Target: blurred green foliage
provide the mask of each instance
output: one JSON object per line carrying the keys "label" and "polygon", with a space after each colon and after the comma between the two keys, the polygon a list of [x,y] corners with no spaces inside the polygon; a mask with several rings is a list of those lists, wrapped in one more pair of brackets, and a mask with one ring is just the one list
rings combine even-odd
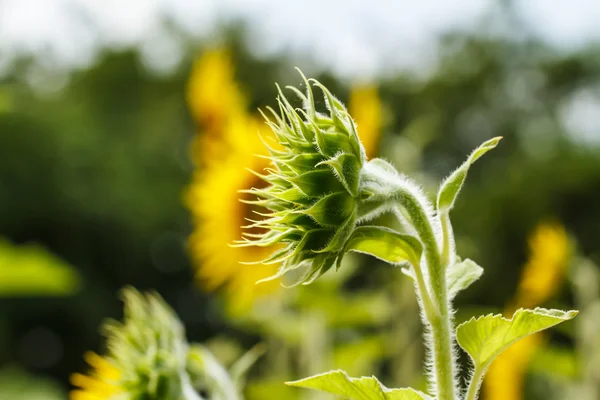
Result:
{"label": "blurred green foliage", "polygon": [[31,245],[17,247],[5,240],[0,239],[0,297],[21,296],[62,296],[74,294],[78,290],[79,278],[72,267],[39,246]]}
{"label": "blurred green foliage", "polygon": [[57,384],[47,379],[36,378],[27,374],[19,369],[6,367],[0,371],[0,387],[2,391],[2,399],[9,400],[19,400],[23,399],[34,400],[61,400],[65,398],[66,394]]}

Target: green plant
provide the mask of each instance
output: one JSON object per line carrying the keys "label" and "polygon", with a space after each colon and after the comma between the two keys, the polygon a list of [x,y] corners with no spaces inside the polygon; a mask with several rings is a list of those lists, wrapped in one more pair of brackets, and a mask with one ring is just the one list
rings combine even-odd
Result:
{"label": "green plant", "polygon": [[[294,276],[292,284],[309,284],[335,265],[339,268],[345,254],[352,251],[369,254],[396,266],[402,266],[402,272],[413,280],[422,313],[428,357],[427,366],[430,395],[409,388],[387,389],[375,377],[349,378],[344,371],[333,371],[290,383],[294,386],[316,389],[353,399],[400,399],[475,400],[482,380],[489,365],[503,350],[521,338],[573,318],[578,312],[541,309],[518,310],[510,320],[498,315],[488,315],[471,319],[454,329],[452,299],[479,278],[483,271],[474,261],[461,259],[456,255],[450,213],[471,165],[484,154],[496,146],[501,138],[491,139],[472,152],[468,160],[441,183],[435,206],[409,177],[399,174],[392,165],[381,159],[367,160],[354,123],[343,104],[315,79],[310,81],[303,77],[307,88],[306,94],[290,86],[303,102],[303,108],[294,108],[280,90],[278,99],[280,114],[269,108],[273,119],[265,117],[274,134],[276,143],[268,148],[272,167],[255,174],[266,182],[266,187],[248,190],[257,199],[249,201],[250,205],[267,208],[269,212],[256,212],[261,218],[252,220],[238,246],[282,246],[261,263],[281,265],[277,274],[271,278]],[[456,360],[455,340],[470,355],[474,366],[466,392],[462,393],[458,379],[459,367]],[[367,223],[383,213],[394,213],[402,226],[402,232],[380,225]],[[325,115],[316,110],[311,84],[323,90],[328,111]]]}
{"label": "green plant", "polygon": [[157,293],[141,293],[130,286],[122,290],[124,305],[124,322],[109,321],[104,324],[103,332],[106,337],[107,353],[102,356],[90,352],[86,354],[85,358],[91,369],[87,375],[74,374],[71,379],[72,383],[76,388],[71,394],[72,399],[108,399],[133,400],[151,399],[156,400],[242,400],[241,389],[248,369],[262,352],[258,346],[254,348],[240,358],[228,371],[204,345],[187,342],[184,328],[176,314]]}

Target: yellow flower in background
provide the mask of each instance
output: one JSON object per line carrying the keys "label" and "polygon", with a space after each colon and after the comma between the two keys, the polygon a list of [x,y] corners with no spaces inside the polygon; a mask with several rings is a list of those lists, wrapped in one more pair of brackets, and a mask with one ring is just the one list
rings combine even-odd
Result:
{"label": "yellow flower in background", "polygon": [[382,119],[382,104],[376,86],[355,86],[350,93],[349,106],[349,111],[356,123],[359,136],[364,147],[367,157],[371,158],[376,154],[379,141],[381,135]]}
{"label": "yellow flower in background", "polygon": [[194,63],[187,86],[187,101],[190,111],[196,122],[202,127],[205,132],[212,133],[220,132],[233,110],[243,110],[245,106],[245,100],[235,80],[235,71],[230,52],[224,49],[213,49],[206,52]]}
{"label": "yellow flower in background", "polygon": [[[563,226],[557,223],[541,223],[529,238],[530,258],[524,267],[515,297],[505,311],[505,315],[510,317],[518,307],[533,308],[541,305],[549,299],[559,290],[565,276],[570,256],[570,249],[568,236]],[[523,400],[524,379],[530,362],[536,351],[544,345],[545,340],[543,335],[538,334],[527,337],[516,343],[503,352],[492,364],[488,370],[484,385],[487,400]]]}
{"label": "yellow flower in background", "polygon": [[228,245],[241,238],[241,226],[248,224],[246,218],[257,219],[252,206],[239,202],[240,190],[250,189],[261,181],[247,170],[261,171],[268,166],[267,160],[257,157],[257,153],[265,155],[264,147],[257,132],[267,126],[246,111],[246,102],[235,79],[235,69],[228,50],[218,49],[204,53],[195,64],[188,84],[187,97],[188,105],[198,125],[198,132],[193,141],[191,151],[196,167],[191,184],[185,195],[185,202],[192,214],[195,228],[188,241],[198,283],[206,290],[213,291],[224,288],[228,305],[233,312],[240,312],[249,308],[257,297],[271,293],[279,286],[277,282],[256,286],[257,281],[273,274],[278,266],[244,265],[243,261],[259,261],[268,253],[258,248],[249,249],[232,248]]}
{"label": "yellow flower in background", "polygon": [[277,265],[244,265],[239,262],[259,261],[270,254],[271,250],[257,247],[231,248],[229,245],[240,238],[242,231],[240,227],[248,224],[245,218],[256,219],[260,217],[253,212],[253,206],[240,202],[240,191],[260,185],[261,180],[244,168],[261,171],[268,166],[268,161],[254,155],[263,153],[264,146],[256,132],[263,126],[258,120],[250,116],[245,116],[243,120],[236,121],[228,135],[238,135],[243,149],[234,149],[224,158],[197,171],[186,197],[186,202],[193,215],[195,227],[189,241],[193,261],[197,268],[197,279],[205,289],[212,291],[222,286],[226,286],[230,304],[234,310],[240,311],[252,305],[256,297],[270,293],[279,286],[278,281],[256,285],[257,281],[272,275],[277,269]]}
{"label": "yellow flower in background", "polygon": [[484,382],[486,397],[487,400],[516,400],[523,399],[523,395],[524,381],[530,360],[545,341],[543,335],[536,334],[526,337],[515,343],[497,358],[492,364],[488,371]]}
{"label": "yellow flower in background", "polygon": [[228,132],[240,132],[237,128],[231,127],[246,114],[246,101],[235,79],[235,70],[230,52],[226,49],[213,49],[205,52],[194,64],[188,81],[186,93],[188,106],[200,132],[194,138],[191,145],[191,157],[197,167],[220,159],[229,152],[232,141],[239,140],[239,137],[227,137]]}
{"label": "yellow flower in background", "polygon": [[570,250],[568,236],[563,226],[557,223],[547,223],[539,226],[529,240],[530,258],[524,269],[514,302],[516,306],[529,308],[537,306],[548,300],[561,286],[567,269],[570,256]]}
{"label": "yellow flower in background", "polygon": [[89,352],[84,355],[85,361],[92,367],[92,371],[87,375],[80,374],[76,373],[71,376],[71,384],[77,388],[70,393],[69,400],[108,400],[112,396],[124,393],[124,391],[117,383],[120,377],[120,371],[107,360],[93,352]]}

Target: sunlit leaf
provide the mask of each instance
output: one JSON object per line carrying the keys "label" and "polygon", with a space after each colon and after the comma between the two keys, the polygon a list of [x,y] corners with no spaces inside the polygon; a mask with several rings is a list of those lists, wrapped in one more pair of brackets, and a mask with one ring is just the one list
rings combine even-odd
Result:
{"label": "sunlit leaf", "polygon": [[287,382],[286,384],[293,386],[318,390],[334,394],[347,399],[358,400],[424,400],[428,398],[425,395],[410,388],[394,389],[389,389],[384,386],[374,377],[350,378],[344,371],[339,370],[332,371],[293,382]]}
{"label": "sunlit leaf", "polygon": [[498,355],[512,344],[524,337],[546,329],[571,319],[577,315],[578,311],[565,311],[537,308],[533,310],[523,309],[516,311],[512,319],[507,319],[500,315],[490,315],[474,318],[458,326],[456,336],[459,344],[471,357],[477,370],[485,370]]}
{"label": "sunlit leaf", "polygon": [[447,275],[447,284],[449,296],[454,297],[459,292],[465,289],[480,278],[483,273],[483,268],[482,268],[470,259],[466,259],[457,263],[450,268]]}
{"label": "sunlit leaf", "polygon": [[453,206],[457,196],[461,189],[471,165],[479,158],[490,150],[496,147],[502,137],[497,137],[487,141],[474,150],[463,164],[448,177],[443,182],[438,193],[437,202],[437,208],[441,211],[449,211]]}
{"label": "sunlit leaf", "polygon": [[352,235],[345,246],[345,251],[351,251],[368,254],[392,264],[399,264],[407,262],[414,263],[418,263],[421,257],[422,247],[420,241],[414,237],[409,235],[401,234],[391,229],[377,226],[362,226],[355,229]]}

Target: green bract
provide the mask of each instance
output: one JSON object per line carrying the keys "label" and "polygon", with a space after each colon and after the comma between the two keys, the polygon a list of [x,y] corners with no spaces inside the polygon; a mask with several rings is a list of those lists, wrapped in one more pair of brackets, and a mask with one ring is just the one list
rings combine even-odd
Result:
{"label": "green bract", "polygon": [[310,83],[305,77],[306,95],[291,87],[303,101],[303,109],[293,108],[280,89],[278,99],[280,114],[269,108],[273,118],[265,117],[281,147],[269,148],[273,168],[267,170],[267,175],[255,173],[269,185],[263,189],[254,188],[247,191],[258,198],[247,203],[266,208],[271,212],[259,214],[265,219],[253,221],[246,229],[265,229],[265,233],[246,232],[240,246],[267,246],[282,243],[283,247],[262,263],[282,263],[279,272],[269,279],[274,279],[295,268],[308,264],[308,271],[296,283],[309,283],[328,270],[343,254],[344,246],[351,236],[356,224],[360,176],[361,170],[366,161],[365,152],[358,138],[355,124],[342,103],[317,81],[310,80],[323,91],[328,110],[327,115],[316,111]]}

